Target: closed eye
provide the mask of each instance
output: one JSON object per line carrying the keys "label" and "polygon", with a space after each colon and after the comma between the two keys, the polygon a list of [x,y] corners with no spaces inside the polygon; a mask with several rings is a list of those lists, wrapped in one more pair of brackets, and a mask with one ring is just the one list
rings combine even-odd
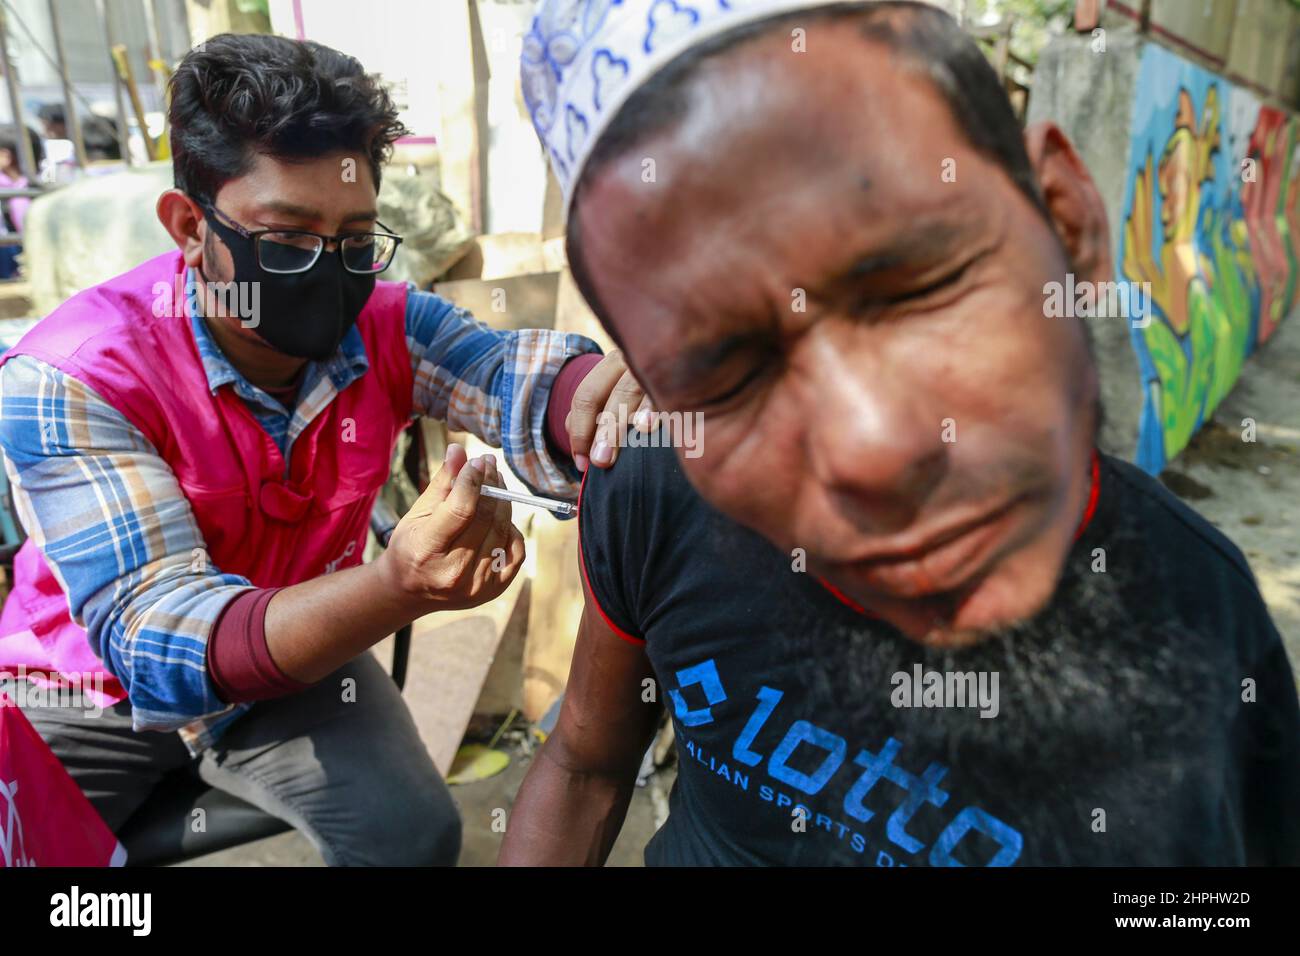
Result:
{"label": "closed eye", "polygon": [[868,314],[874,311],[911,303],[923,302],[934,295],[957,285],[970,270],[973,265],[983,258],[983,254],[968,259],[957,268],[943,275],[932,282],[891,295],[868,294],[859,298],[851,313],[857,316]]}
{"label": "closed eye", "polygon": [[766,376],[769,370],[769,365],[763,361],[756,361],[748,373],[738,382],[727,390],[695,403],[699,409],[711,409],[717,412],[725,410],[728,405],[743,397],[754,385]]}

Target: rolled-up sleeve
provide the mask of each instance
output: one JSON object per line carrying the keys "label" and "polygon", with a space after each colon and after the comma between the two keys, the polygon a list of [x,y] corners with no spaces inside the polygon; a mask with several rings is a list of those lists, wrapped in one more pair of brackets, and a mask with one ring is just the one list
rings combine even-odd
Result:
{"label": "rolled-up sleeve", "polygon": [[595,342],[581,335],[550,330],[494,330],[435,294],[413,290],[408,297],[406,320],[407,339],[414,373],[414,406],[416,413],[445,421],[450,429],[472,433],[492,446],[501,448],[511,470],[535,493],[571,500],[577,499],[581,475],[568,459],[553,453],[546,439],[547,404],[555,377],[569,358],[601,350]]}
{"label": "rolled-up sleeve", "polygon": [[170,730],[235,709],[218,698],[206,666],[206,646],[214,624],[226,604],[252,586],[245,577],[223,573],[212,565],[189,503],[169,466],[135,426],[81,381],[28,356],[17,356],[0,368],[0,446],[22,523],[45,557],[66,594],[72,619],[86,629],[92,649],[128,691],[135,729]]}

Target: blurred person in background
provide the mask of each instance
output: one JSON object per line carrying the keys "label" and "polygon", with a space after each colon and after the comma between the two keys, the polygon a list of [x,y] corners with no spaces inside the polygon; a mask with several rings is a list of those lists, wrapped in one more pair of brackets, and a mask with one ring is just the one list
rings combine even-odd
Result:
{"label": "blurred person in background", "polygon": [[[79,114],[82,138],[89,162],[119,160],[123,158],[115,124],[93,113]],[[41,107],[38,112],[47,139],[70,140],[71,136],[67,126],[65,109],[62,103],[50,103]]]}
{"label": "blurred person in background", "polygon": [[[22,189],[30,185],[21,168],[19,131],[15,125],[0,127],[0,189]],[[3,236],[21,236],[27,212],[33,200],[27,197],[13,197],[0,201],[0,210],[3,214]],[[0,245],[0,279],[10,279],[19,274],[18,257],[22,250],[21,245]],[[28,129],[35,166],[39,168],[44,159],[44,150],[40,137],[32,130]]]}

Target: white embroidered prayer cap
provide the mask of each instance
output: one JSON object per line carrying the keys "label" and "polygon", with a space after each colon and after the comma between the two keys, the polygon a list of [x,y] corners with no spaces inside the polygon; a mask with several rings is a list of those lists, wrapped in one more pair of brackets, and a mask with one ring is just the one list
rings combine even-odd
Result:
{"label": "white embroidered prayer cap", "polygon": [[658,71],[689,48],[746,23],[800,10],[862,2],[858,0],[542,0],[522,47],[521,78],[526,105],[563,193],[563,206],[567,220],[572,196],[587,158],[600,135],[628,97]]}

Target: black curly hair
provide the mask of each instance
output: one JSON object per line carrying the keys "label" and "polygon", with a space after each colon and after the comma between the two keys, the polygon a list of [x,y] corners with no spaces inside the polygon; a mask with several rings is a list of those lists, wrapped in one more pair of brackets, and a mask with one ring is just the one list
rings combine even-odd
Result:
{"label": "black curly hair", "polygon": [[211,38],[185,56],[170,81],[169,123],[175,185],[199,200],[212,202],[223,184],[246,173],[257,154],[288,160],[305,160],[336,151],[357,151],[368,155],[376,188],[394,141],[407,132],[385,87],[354,58],[317,43],[274,36],[222,34]]}

